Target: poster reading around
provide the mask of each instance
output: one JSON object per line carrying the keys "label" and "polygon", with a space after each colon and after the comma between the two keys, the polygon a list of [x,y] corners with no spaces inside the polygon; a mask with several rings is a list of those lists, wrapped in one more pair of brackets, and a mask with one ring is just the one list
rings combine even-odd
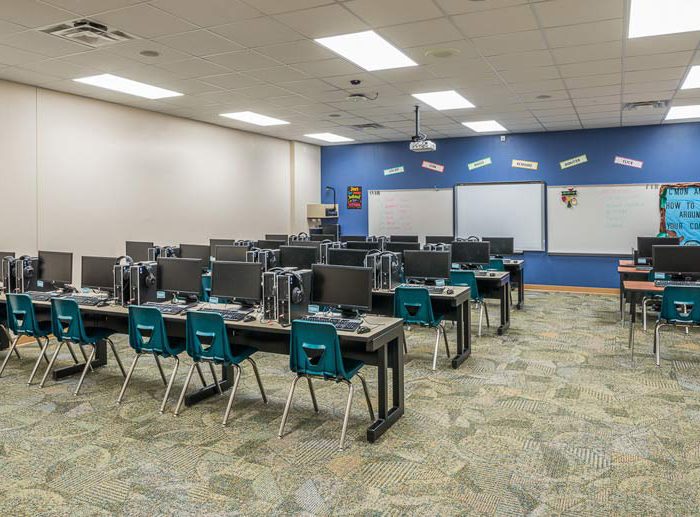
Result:
{"label": "poster reading around", "polygon": [[674,237],[680,237],[682,245],[691,241],[700,245],[700,184],[677,184],[675,185],[663,185],[660,190],[661,225],[660,231]]}
{"label": "poster reading around", "polygon": [[348,186],[347,191],[347,209],[362,209],[362,186]]}

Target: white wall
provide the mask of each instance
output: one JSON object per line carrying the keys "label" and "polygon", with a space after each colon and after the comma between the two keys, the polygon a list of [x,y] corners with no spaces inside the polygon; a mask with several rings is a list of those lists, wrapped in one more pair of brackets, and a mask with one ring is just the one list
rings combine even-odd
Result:
{"label": "white wall", "polygon": [[320,149],[302,143],[302,156],[319,156],[319,160],[304,159],[302,170],[294,171],[293,144],[282,140],[61,93],[0,82],[0,115],[0,134],[0,174],[3,196],[8,194],[7,186],[16,184],[22,193],[12,197],[9,211],[3,203],[5,218],[13,224],[0,226],[0,250],[34,253],[38,249],[74,252],[74,283],[80,283],[80,255],[123,255],[125,240],[152,240],[159,244],[208,243],[208,238],[260,238],[267,232],[286,231],[306,221],[297,219],[297,195],[301,196],[305,212],[306,196],[318,196],[320,177]]}
{"label": "white wall", "polygon": [[292,210],[293,211],[291,232],[296,234],[302,231],[308,231],[308,225],[306,217],[306,204],[311,203],[319,203],[321,188],[321,156],[320,147],[298,142],[293,142],[293,192],[292,199],[293,203]]}

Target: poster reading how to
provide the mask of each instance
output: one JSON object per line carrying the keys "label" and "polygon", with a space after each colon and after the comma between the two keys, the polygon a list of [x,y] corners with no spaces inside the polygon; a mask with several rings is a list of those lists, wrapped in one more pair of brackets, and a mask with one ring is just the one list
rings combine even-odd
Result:
{"label": "poster reading how to", "polygon": [[347,209],[362,209],[362,186],[348,186],[347,191]]}
{"label": "poster reading how to", "polygon": [[700,184],[687,184],[683,185],[665,185],[660,188],[661,231],[671,236],[680,237],[682,245],[691,241],[700,244]]}

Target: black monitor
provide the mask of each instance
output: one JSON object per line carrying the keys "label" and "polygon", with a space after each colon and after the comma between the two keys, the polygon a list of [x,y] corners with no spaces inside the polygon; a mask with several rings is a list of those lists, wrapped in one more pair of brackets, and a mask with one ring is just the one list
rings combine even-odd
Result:
{"label": "black monitor", "polygon": [[216,297],[238,301],[246,303],[257,303],[261,300],[262,292],[262,278],[263,264],[255,262],[223,261],[214,261],[212,268],[212,286],[211,295]]}
{"label": "black monitor", "polygon": [[280,248],[280,246],[287,245],[287,240],[259,240],[257,243],[257,247],[261,249],[270,249],[274,250]]}
{"label": "black monitor", "polygon": [[443,251],[420,251],[408,250],[403,253],[404,275],[406,279],[429,280],[449,279],[451,267],[451,253]]}
{"label": "black monitor", "polygon": [[654,272],[676,274],[680,275],[685,274],[692,276],[700,275],[700,246],[660,245],[655,245],[652,249]]}
{"label": "black monitor", "polygon": [[639,257],[650,259],[653,255],[653,247],[659,245],[663,245],[676,246],[680,244],[680,238],[674,237],[637,237],[637,248]]}
{"label": "black monitor", "polygon": [[371,310],[372,292],[372,268],[315,264],[312,268],[313,274],[312,283],[313,287],[312,291],[311,302],[321,306],[330,306],[348,310],[362,310],[367,311]]}
{"label": "black monitor", "polygon": [[126,255],[132,258],[136,262],[141,262],[149,260],[149,250],[155,247],[153,242],[131,241],[126,241]]}
{"label": "black monitor", "polygon": [[208,267],[210,262],[210,253],[211,249],[209,245],[187,244],[180,244],[180,253],[179,258],[201,259],[203,267]]}
{"label": "black monitor", "polygon": [[225,261],[246,262],[247,256],[248,248],[243,246],[236,246],[230,245],[220,246],[220,245],[215,247],[215,252],[214,256],[216,261]]}
{"label": "black monitor", "polygon": [[468,241],[456,241],[451,243],[452,261],[455,263],[477,265],[488,265],[490,261],[490,242]]}
{"label": "black monitor", "polygon": [[395,242],[399,242],[403,243],[408,242],[419,242],[419,239],[417,235],[390,235],[389,240]]}
{"label": "black monitor", "polygon": [[373,250],[377,250],[382,251],[382,245],[380,242],[362,241],[347,241],[347,249],[353,249],[368,250],[366,251]]}
{"label": "black monitor", "polygon": [[337,240],[335,234],[311,234],[309,237],[311,241],[315,241],[318,242],[326,240],[333,241]]}
{"label": "black monitor", "polygon": [[482,242],[490,242],[490,253],[493,255],[512,255],[514,252],[514,237],[482,237]]}
{"label": "black monitor", "polygon": [[107,257],[83,256],[81,259],[81,287],[86,288],[107,291],[112,291],[114,288],[114,267],[118,257]]}
{"label": "black monitor", "polygon": [[210,257],[216,257],[216,246],[233,246],[235,242],[235,239],[210,239]]}
{"label": "black monitor", "polygon": [[341,242],[362,241],[366,241],[367,237],[366,236],[356,235],[342,235],[340,236],[340,240]]}
{"label": "black monitor", "polygon": [[290,246],[301,247],[307,247],[314,248],[318,250],[319,250],[319,256],[322,245],[323,244],[321,242],[313,241],[290,241]]}
{"label": "black monitor", "polygon": [[310,269],[313,264],[319,263],[320,259],[319,249],[315,247],[293,246],[281,246],[280,249],[279,261],[281,267],[295,267],[299,269]]}
{"label": "black monitor", "polygon": [[395,242],[391,241],[385,243],[385,250],[390,251],[396,253],[402,253],[409,250],[414,251],[420,250],[421,247],[419,242]]}
{"label": "black monitor", "polygon": [[66,252],[60,252],[38,251],[38,266],[39,270],[37,275],[37,279],[46,283],[63,285],[72,283],[72,268],[73,254]]}
{"label": "black monitor", "polygon": [[448,244],[454,241],[454,236],[426,236],[426,244]]}
{"label": "black monitor", "polygon": [[328,249],[327,262],[330,265],[337,265],[361,267],[365,267],[365,258],[369,252],[366,250],[335,248]]}
{"label": "black monitor", "polygon": [[278,241],[284,241],[285,243],[289,241],[289,236],[286,234],[265,234],[265,240]]}
{"label": "black monitor", "polygon": [[158,258],[158,289],[166,292],[178,294],[193,295],[199,296],[202,288],[202,273],[203,263],[201,259],[189,258]]}

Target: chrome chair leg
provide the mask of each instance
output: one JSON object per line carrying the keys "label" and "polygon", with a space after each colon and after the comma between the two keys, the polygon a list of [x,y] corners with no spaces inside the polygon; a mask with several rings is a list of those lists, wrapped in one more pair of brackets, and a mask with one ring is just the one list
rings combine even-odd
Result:
{"label": "chrome chair leg", "polygon": [[12,355],[12,353],[16,351],[16,349],[20,336],[17,336],[12,342],[10,346],[7,351],[6,355],[1,366],[0,367],[0,377],[4,371],[9,359]]}
{"label": "chrome chair leg", "polygon": [[173,415],[178,416],[188,387],[193,373],[198,364],[195,361],[190,368],[187,375],[180,395],[177,404],[177,405]]}
{"label": "chrome chair leg", "polygon": [[369,392],[366,381],[364,377],[358,373],[357,376],[360,380],[362,384],[370,416],[371,421],[375,421],[375,416]]}
{"label": "chrome chair leg", "polygon": [[203,386],[203,387],[207,387],[207,383],[200,366],[199,363],[195,362],[194,364],[198,373],[200,379]]}
{"label": "chrome chair leg", "polygon": [[114,343],[111,339],[107,338],[105,340],[109,344],[113,354],[117,362],[123,376],[124,377],[126,378],[126,372],[124,368],[119,355],[117,351]]}
{"label": "chrome chair leg", "polygon": [[283,415],[278,434],[278,437],[281,439],[284,433],[284,429],[286,424],[291,406],[296,385],[299,380],[302,376],[296,375],[291,384],[287,399],[284,410]]}
{"label": "chrome chair leg", "polygon": [[484,311],[484,306],[483,302],[478,304],[479,310],[479,314],[478,333],[478,337],[482,337],[482,323]]}
{"label": "chrome chair leg", "polygon": [[87,372],[90,368],[96,352],[96,345],[91,347],[91,351],[76,388],[73,395],[77,396],[78,395],[83,383],[85,377]]}
{"label": "chrome chair leg", "polygon": [[52,369],[58,356],[63,343],[62,341],[58,341],[56,349],[53,354],[48,365],[41,382],[40,383],[40,388],[43,388],[48,377],[50,372]]}
{"label": "chrome chair leg", "polygon": [[353,396],[354,388],[353,384],[349,381],[345,381],[348,386],[348,396],[341,434],[340,442],[339,446],[339,450],[343,450],[345,445],[345,441],[347,429],[351,408]]}
{"label": "chrome chair leg", "polygon": [[486,319],[487,328],[490,328],[490,324],[488,308],[487,303],[486,305],[485,301],[480,302],[483,304],[484,310],[485,315]]}
{"label": "chrome chair leg", "polygon": [[13,351],[17,357],[17,359],[21,360],[22,359],[20,354],[19,349],[17,345],[19,344],[17,343],[18,344],[14,347]]}
{"label": "chrome chair leg", "polygon": [[242,373],[241,366],[233,364],[232,367],[234,371],[234,381],[230,397],[229,398],[222,424],[224,427],[227,425],[234,400],[240,381]]}
{"label": "chrome chair leg", "polygon": [[650,300],[646,297],[645,296],[642,300],[642,305],[643,331],[646,332],[647,330],[647,302]]}
{"label": "chrome chair leg", "polygon": [[167,386],[168,382],[166,379],[162,365],[159,358],[158,354],[154,352],[153,355],[159,371],[162,380],[164,385]]}
{"label": "chrome chair leg", "polygon": [[449,358],[451,357],[446,332],[444,325],[441,326],[442,335],[444,339],[446,350],[447,357]]}
{"label": "chrome chair leg", "polygon": [[45,347],[41,345],[39,338],[37,338],[37,343],[43,351],[42,356],[46,363],[48,364],[49,360],[49,358],[46,354],[46,350],[48,349],[48,345],[50,341],[49,337],[47,336],[43,338],[47,341]]}
{"label": "chrome chair leg", "polygon": [[49,359],[46,356],[46,352],[48,348],[50,341],[47,337],[45,343],[42,347],[41,345],[41,350],[40,354],[35,363],[27,383],[30,386],[35,376],[43,357],[48,363]]}
{"label": "chrome chair leg", "polygon": [[407,340],[406,339],[405,332],[402,328],[402,337],[404,350],[404,354],[408,354]]}
{"label": "chrome chair leg", "polygon": [[312,380],[310,376],[306,376],[311,396],[314,409],[315,413],[319,413],[319,408],[317,403],[317,399],[315,393],[315,391]]}
{"label": "chrome chair leg", "polygon": [[216,376],[215,366],[213,362],[208,362],[210,370],[214,380],[214,383],[220,395],[223,395],[223,392],[220,383],[219,383],[217,375]]}
{"label": "chrome chair leg", "polygon": [[180,362],[178,357],[174,357],[176,362],[174,367],[168,384],[165,393],[159,412],[162,414],[164,413],[171,390],[179,367]]}
{"label": "chrome chair leg", "polygon": [[250,357],[246,359],[250,363],[252,367],[259,387],[263,402],[267,405],[268,401],[263,385],[258,369],[256,362]]}
{"label": "chrome chair leg", "polygon": [[434,349],[433,359],[432,366],[432,371],[436,370],[436,367],[438,351],[440,339],[440,328],[438,325],[436,328],[436,339]]}
{"label": "chrome chair leg", "polygon": [[655,327],[654,346],[656,358],[656,366],[660,368],[660,329],[665,325],[658,321]]}
{"label": "chrome chair leg", "polygon": [[117,400],[117,404],[121,404],[127,387],[130,381],[138,361],[142,353],[138,352],[135,355],[134,359],[127,374],[119,395]]}

